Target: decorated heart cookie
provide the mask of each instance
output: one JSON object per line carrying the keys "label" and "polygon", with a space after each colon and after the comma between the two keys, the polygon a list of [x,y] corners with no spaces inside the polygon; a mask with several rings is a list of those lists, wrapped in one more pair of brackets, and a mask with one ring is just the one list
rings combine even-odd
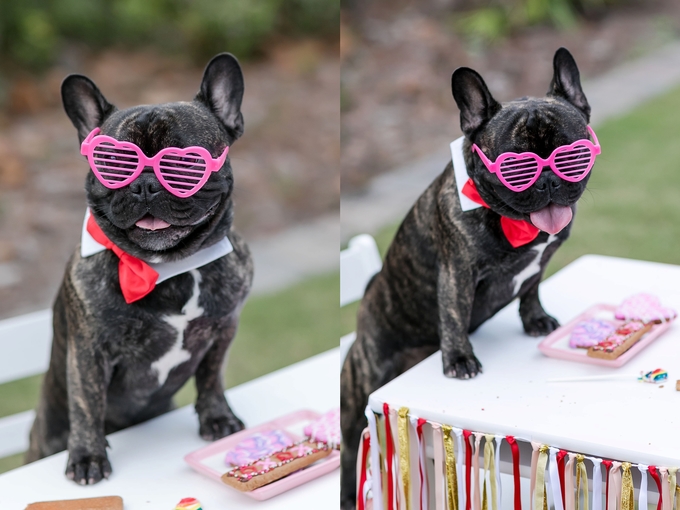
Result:
{"label": "decorated heart cookie", "polygon": [[332,448],[339,448],[341,440],[340,425],[340,408],[338,407],[326,413],[318,419],[306,426],[304,430],[304,434],[313,440],[326,443]]}
{"label": "decorated heart cookie", "polygon": [[654,322],[663,322],[672,320],[677,317],[677,312],[670,308],[662,306],[658,298],[652,295],[644,293],[640,293],[629,297],[623,301],[615,311],[615,317],[620,320],[639,320],[645,323]]}
{"label": "decorated heart cookie", "polygon": [[590,320],[578,323],[573,330],[570,337],[569,344],[570,348],[587,348],[597,344],[614,332],[615,328],[612,324],[598,319],[590,319]]}
{"label": "decorated heart cookie", "polygon": [[272,430],[266,432],[258,433],[251,435],[240,442],[230,451],[225,455],[225,461],[228,465],[235,466],[242,466],[256,461],[274,452],[285,449],[293,444],[293,439],[285,432],[281,430]]}

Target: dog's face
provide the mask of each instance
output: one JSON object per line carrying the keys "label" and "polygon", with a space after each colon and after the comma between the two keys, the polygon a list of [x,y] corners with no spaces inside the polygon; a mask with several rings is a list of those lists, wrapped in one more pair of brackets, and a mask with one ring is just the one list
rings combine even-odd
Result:
{"label": "dog's face", "polygon": [[479,194],[495,212],[507,217],[529,221],[542,230],[555,235],[570,223],[575,204],[585,190],[589,176],[578,182],[571,182],[561,179],[548,167],[543,168],[540,177],[531,187],[521,192],[515,192],[504,186],[497,176],[488,170],[478,155],[472,153],[470,144],[475,143],[492,162],[503,152],[532,152],[547,159],[555,148],[589,137],[586,127],[590,117],[590,108],[581,88],[578,69],[571,54],[561,47],[554,56],[554,76],[546,98],[524,98],[501,104],[494,100],[480,75],[468,68],[457,68],[452,77],[453,95],[461,111],[461,127],[467,138],[464,148],[468,172],[477,187]]}
{"label": "dog's face", "polygon": [[[243,133],[243,120],[240,110],[244,86],[240,66],[233,56],[221,53],[207,65],[199,92],[193,101],[147,106],[141,106],[120,110],[109,104],[93,82],[84,76],[74,75],[67,77],[62,86],[62,95],[65,109],[76,128],[81,142],[95,127],[100,127],[101,134],[136,144],[149,157],[154,157],[162,148],[199,146],[205,148],[215,159]],[[224,237],[230,228],[233,219],[231,195],[233,187],[232,169],[228,157],[220,170],[212,173],[203,187],[191,197],[180,198],[172,194],[161,185],[151,167],[146,167],[135,181],[119,189],[108,189],[89,170],[85,185],[88,204],[97,222],[109,239],[126,252],[150,262],[172,261],[183,258]]]}

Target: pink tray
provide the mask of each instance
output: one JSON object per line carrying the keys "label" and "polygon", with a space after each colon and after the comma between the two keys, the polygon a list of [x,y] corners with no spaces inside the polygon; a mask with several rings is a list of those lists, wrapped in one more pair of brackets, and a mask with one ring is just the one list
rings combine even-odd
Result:
{"label": "pink tray", "polygon": [[545,355],[550,357],[616,368],[621,367],[662,334],[671,326],[670,322],[654,325],[648,333],[624,354],[613,360],[598,359],[587,356],[586,349],[574,349],[569,347],[568,342],[572,331],[578,323],[593,318],[597,318],[619,326],[625,322],[614,319],[614,312],[617,307],[613,305],[599,304],[591,307],[565,325],[559,328],[546,337],[538,346],[539,350]]}
{"label": "pink tray", "polygon": [[[195,470],[216,480],[227,489],[235,490],[221,481],[221,476],[229,470],[224,460],[225,453],[233,448],[243,439],[255,433],[268,431],[276,429],[283,429],[296,441],[303,438],[302,428],[310,422],[320,417],[322,414],[309,410],[300,410],[255,427],[245,429],[215,442],[206,447],[185,455],[184,460]],[[338,451],[334,451],[329,455],[310,466],[255,490],[241,493],[257,500],[265,500],[282,493],[338,468],[340,464],[340,455]]]}

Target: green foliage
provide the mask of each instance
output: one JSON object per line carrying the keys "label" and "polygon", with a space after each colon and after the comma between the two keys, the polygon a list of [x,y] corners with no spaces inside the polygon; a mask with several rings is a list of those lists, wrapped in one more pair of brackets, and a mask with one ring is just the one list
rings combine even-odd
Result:
{"label": "green foliage", "polygon": [[52,0],[0,0],[0,55],[22,65],[41,68],[52,63],[65,43],[77,42],[95,49],[113,45],[132,47],[140,45],[151,45],[172,53],[182,52],[203,59],[226,49],[244,58],[261,53],[273,38],[310,36],[337,39],[339,27],[339,2],[334,0]]}
{"label": "green foliage", "polygon": [[463,14],[458,13],[453,16],[453,24],[456,30],[466,36],[474,42],[485,43],[493,43],[507,36],[511,31],[534,25],[548,24],[559,29],[567,29],[576,24],[578,17],[593,11],[605,8],[611,4],[619,3],[623,0],[492,0],[484,7],[477,8]]}

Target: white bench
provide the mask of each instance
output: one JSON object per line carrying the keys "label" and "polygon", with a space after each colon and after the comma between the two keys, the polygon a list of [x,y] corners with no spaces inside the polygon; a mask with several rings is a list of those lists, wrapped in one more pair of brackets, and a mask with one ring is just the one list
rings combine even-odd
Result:
{"label": "white bench", "polygon": [[[0,384],[43,373],[48,369],[52,332],[51,310],[44,310],[0,321]],[[28,435],[34,416],[34,410],[0,418],[0,458],[23,452],[28,448]]]}

